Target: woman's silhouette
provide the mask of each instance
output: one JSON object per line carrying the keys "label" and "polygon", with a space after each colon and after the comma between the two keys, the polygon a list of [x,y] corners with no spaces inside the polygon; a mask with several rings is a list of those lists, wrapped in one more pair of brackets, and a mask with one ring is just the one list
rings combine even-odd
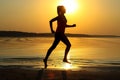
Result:
{"label": "woman's silhouette", "polygon": [[[66,13],[66,8],[65,10],[64,6],[58,6],[57,9],[58,16],[50,20],[50,28],[52,33],[55,33],[55,39],[51,47],[49,48],[45,58],[43,61],[44,61],[45,68],[47,68],[47,62],[48,58],[53,50],[54,50],[60,41],[61,41],[67,46],[65,50],[65,54],[63,60],[63,62],[71,63],[67,60],[67,56],[70,49],[71,45],[68,39],[64,33],[65,32],[65,28],[68,27],[74,27],[77,25],[75,24],[71,25],[67,25],[67,21],[65,15],[64,17],[64,13]],[[53,29],[53,25],[51,24],[55,21],[57,21],[57,26],[56,33]]]}

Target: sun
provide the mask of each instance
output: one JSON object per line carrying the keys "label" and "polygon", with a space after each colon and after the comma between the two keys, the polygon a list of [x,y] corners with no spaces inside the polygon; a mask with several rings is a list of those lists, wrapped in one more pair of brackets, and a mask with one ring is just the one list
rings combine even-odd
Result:
{"label": "sun", "polygon": [[73,13],[77,10],[78,6],[77,2],[75,1],[77,0],[60,0],[59,6],[60,5],[61,5],[65,6],[66,10],[66,13]]}

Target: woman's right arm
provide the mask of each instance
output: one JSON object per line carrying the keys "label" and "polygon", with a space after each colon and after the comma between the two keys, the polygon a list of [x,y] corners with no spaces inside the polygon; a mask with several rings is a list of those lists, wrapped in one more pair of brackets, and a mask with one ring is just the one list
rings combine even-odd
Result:
{"label": "woman's right arm", "polygon": [[57,20],[57,17],[54,18],[49,21],[50,27],[52,33],[56,33],[55,32],[53,29],[53,24],[52,23]]}

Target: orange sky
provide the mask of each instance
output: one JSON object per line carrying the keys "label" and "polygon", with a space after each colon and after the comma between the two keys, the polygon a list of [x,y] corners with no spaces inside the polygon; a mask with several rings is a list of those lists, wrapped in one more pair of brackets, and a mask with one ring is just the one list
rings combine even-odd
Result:
{"label": "orange sky", "polygon": [[[63,1],[61,0],[22,0],[0,0],[0,30],[11,30],[31,32],[38,32],[42,33],[46,32],[50,32],[49,24],[49,20],[54,17],[57,16],[56,8],[59,3],[59,1]],[[67,29],[66,32],[69,33],[73,33],[92,34],[111,34],[120,35],[120,4],[119,6],[120,0],[73,0],[77,2],[78,6],[77,11],[71,14],[70,13],[66,13],[66,16],[69,24],[77,23],[76,24],[76,28]],[[54,27],[56,27],[55,25]]]}

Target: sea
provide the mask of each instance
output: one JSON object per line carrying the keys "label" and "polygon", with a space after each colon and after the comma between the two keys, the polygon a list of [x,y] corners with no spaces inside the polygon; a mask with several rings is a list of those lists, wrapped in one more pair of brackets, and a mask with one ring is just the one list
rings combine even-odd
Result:
{"label": "sea", "polygon": [[[68,38],[72,45],[68,55],[68,60],[72,63],[70,64],[64,63],[63,61],[64,53],[66,46],[64,43],[60,42],[56,48],[53,51],[50,56],[48,60],[48,68],[65,69],[82,69],[82,67],[87,67],[85,68],[93,67],[91,68],[100,67],[99,69],[103,69],[102,67],[104,67],[104,69],[112,69],[110,70],[114,69],[112,68],[120,70],[120,37],[115,38],[111,37],[107,38],[103,37],[99,38],[91,37],[68,37]],[[30,68],[35,69],[39,69],[44,68],[44,66],[43,59],[44,59],[47,52],[47,51],[52,44],[54,40],[54,38],[52,37],[0,37],[0,68],[24,68],[28,69]]]}

